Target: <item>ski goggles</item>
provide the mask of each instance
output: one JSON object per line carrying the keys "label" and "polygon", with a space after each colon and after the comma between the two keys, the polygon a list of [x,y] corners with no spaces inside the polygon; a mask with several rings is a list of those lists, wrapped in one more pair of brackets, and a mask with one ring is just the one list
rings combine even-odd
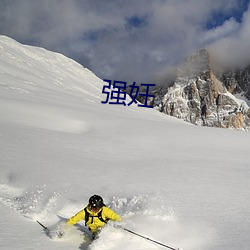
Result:
{"label": "ski goggles", "polygon": [[89,207],[91,211],[96,212],[100,210],[101,208],[97,206],[90,205]]}

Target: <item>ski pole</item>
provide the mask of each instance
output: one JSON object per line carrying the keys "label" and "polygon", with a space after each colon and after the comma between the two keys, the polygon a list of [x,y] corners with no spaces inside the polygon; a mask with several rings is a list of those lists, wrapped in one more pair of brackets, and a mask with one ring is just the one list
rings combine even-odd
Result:
{"label": "ski pole", "polygon": [[157,241],[156,241],[144,236],[130,230],[125,228],[121,228],[124,230],[130,233],[145,239],[152,242],[167,248],[173,250],[181,250],[178,248],[174,248],[166,245]]}
{"label": "ski pole", "polygon": [[42,223],[37,220],[37,223],[43,227],[45,229],[43,230],[48,230],[48,228],[42,224]]}

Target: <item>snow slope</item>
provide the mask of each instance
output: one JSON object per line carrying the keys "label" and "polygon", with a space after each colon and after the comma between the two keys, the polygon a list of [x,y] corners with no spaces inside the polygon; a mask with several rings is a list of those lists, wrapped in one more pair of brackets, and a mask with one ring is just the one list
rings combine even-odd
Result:
{"label": "snow slope", "polygon": [[113,209],[123,217],[122,226],[172,247],[180,247],[186,250],[210,250],[214,249],[227,250],[248,250],[250,246],[250,200],[249,132],[198,127],[186,123],[153,110],[136,106],[125,106],[102,104],[106,97],[102,93],[103,81],[77,63],[61,55],[39,48],[22,45],[7,37],[0,36],[0,198],[1,224],[0,249],[79,249],[102,250],[106,249],[137,250],[164,249],[157,245],[109,225],[102,232],[99,239],[91,244],[84,234],[85,229],[83,223],[68,230],[63,239],[50,239],[36,222],[37,219],[52,228],[60,222],[57,215],[67,218],[79,211],[87,204],[89,196],[96,193],[102,195],[107,205]]}

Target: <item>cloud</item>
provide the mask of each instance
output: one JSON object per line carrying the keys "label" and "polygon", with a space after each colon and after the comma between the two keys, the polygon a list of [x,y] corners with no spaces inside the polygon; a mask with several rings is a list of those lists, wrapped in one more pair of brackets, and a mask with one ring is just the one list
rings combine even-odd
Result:
{"label": "cloud", "polygon": [[233,17],[228,20],[224,21],[224,23],[220,26],[216,26],[218,27],[208,30],[204,31],[204,34],[201,36],[200,41],[201,44],[210,44],[214,42],[218,41],[224,38],[236,33],[239,30],[240,26],[240,25]]}
{"label": "cloud", "polygon": [[[234,11],[239,9],[239,0],[199,0],[153,0],[132,0],[128,1],[120,0],[51,0],[37,1],[29,0],[15,1],[1,0],[0,5],[0,33],[10,36],[19,41],[44,47],[48,49],[60,52],[78,61],[102,78],[117,80],[150,83],[164,80],[169,71],[184,58],[201,48],[211,45],[216,53],[220,52],[223,47],[234,47],[239,43],[243,45],[244,39],[249,38],[248,12],[246,12],[241,23],[233,16]],[[221,14],[227,18],[220,24],[215,23],[213,29],[207,29],[207,24],[214,20],[214,13]],[[247,48],[247,42],[242,48]],[[232,36],[237,33],[237,37]]]}
{"label": "cloud", "polygon": [[[241,23],[238,23],[236,28],[220,39],[215,40],[214,42],[210,44],[210,50],[213,54],[214,57],[218,64],[224,65],[226,67],[244,67],[250,64],[250,58],[249,54],[250,48],[250,9],[244,13]],[[219,29],[226,30],[227,28],[227,24],[225,24]]]}

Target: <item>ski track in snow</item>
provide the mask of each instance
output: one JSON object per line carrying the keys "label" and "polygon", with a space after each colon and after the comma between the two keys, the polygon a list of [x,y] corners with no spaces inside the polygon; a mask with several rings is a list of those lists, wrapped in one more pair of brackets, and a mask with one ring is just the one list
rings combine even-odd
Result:
{"label": "ski track in snow", "polygon": [[[90,130],[91,126],[87,122],[73,118],[65,114],[62,109],[56,108],[52,108],[47,105],[36,104],[30,105],[30,103],[10,101],[6,100],[7,101],[2,102],[0,108],[0,113],[4,113],[4,109],[8,108],[9,112],[2,117],[2,121],[14,122],[18,124],[24,125],[30,127],[44,129],[61,132],[71,133],[76,134],[80,133],[84,133]],[[20,107],[23,110],[20,113]]]}

